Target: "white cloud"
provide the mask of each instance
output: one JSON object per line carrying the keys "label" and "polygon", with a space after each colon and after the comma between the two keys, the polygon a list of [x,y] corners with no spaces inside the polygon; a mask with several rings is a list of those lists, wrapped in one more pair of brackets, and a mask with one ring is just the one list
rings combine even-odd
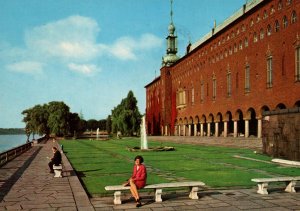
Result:
{"label": "white cloud", "polygon": [[120,59],[125,60],[129,60],[138,58],[137,57],[137,51],[147,50],[150,49],[160,47],[162,44],[162,40],[159,38],[151,34],[143,34],[140,39],[136,40],[130,37],[122,37],[117,40],[110,48],[108,45],[107,49],[109,50],[109,53]]}
{"label": "white cloud", "polygon": [[93,64],[101,62],[102,56],[108,55],[120,60],[137,60],[142,53],[161,46],[163,40],[151,34],[144,34],[137,38],[127,36],[121,37],[111,44],[97,42],[97,38],[100,32],[100,28],[95,20],[89,17],[77,16],[71,16],[61,20],[51,22],[41,26],[38,26],[26,31],[25,36],[25,47],[23,48],[12,46],[6,43],[0,43],[5,49],[0,50],[0,58],[9,70],[17,72],[36,74],[54,68],[48,68],[53,64],[63,67],[58,69],[67,68],[72,71],[79,72],[86,75],[93,75],[101,69]]}
{"label": "white cloud", "polygon": [[67,60],[74,59],[82,61],[88,61],[95,58],[98,53],[98,48],[96,42],[96,38],[100,30],[98,25],[96,21],[92,19],[87,17],[77,16],[72,16],[65,19],[54,22],[49,23],[43,26],[38,26],[31,30],[26,32],[25,41],[30,50],[37,51],[42,55],[50,57],[56,57],[62,59],[62,60],[67,59]]}
{"label": "white cloud", "polygon": [[29,74],[33,74],[33,75],[37,74],[41,74],[43,71],[43,64],[39,62],[31,61],[20,61],[22,62],[18,62],[11,64],[7,65],[6,68],[11,71],[16,72],[24,73]]}
{"label": "white cloud", "polygon": [[95,73],[100,71],[100,67],[99,69],[96,65],[90,64],[80,64],[70,63],[68,66],[70,70],[81,73],[88,76],[94,75]]}

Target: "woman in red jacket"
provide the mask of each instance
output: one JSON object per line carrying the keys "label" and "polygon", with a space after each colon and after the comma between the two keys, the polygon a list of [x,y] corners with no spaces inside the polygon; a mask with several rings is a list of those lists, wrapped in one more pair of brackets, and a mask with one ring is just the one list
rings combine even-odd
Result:
{"label": "woman in red jacket", "polygon": [[131,177],[124,185],[130,185],[130,190],[132,194],[132,195],[135,199],[137,204],[136,203],[136,207],[140,207],[141,205],[139,194],[137,190],[143,188],[146,184],[147,174],[146,167],[142,164],[144,160],[143,161],[143,157],[138,155],[138,156],[135,157],[135,164],[133,169],[133,173]]}

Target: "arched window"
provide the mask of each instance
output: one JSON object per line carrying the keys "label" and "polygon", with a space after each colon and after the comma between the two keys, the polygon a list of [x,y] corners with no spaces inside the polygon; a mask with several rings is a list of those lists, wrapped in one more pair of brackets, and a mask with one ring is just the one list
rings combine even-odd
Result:
{"label": "arched window", "polygon": [[257,17],[256,22],[257,20],[257,24],[260,20],[260,17],[258,13]]}
{"label": "arched window", "polygon": [[267,88],[271,88],[273,85],[273,68],[272,57],[270,54],[267,58]]}
{"label": "arched window", "polygon": [[246,37],[244,40],[244,46],[247,47],[248,47],[248,39]]}
{"label": "arched window", "polygon": [[278,5],[278,10],[281,10],[282,8],[282,0],[279,0]]}
{"label": "arched window", "polygon": [[263,39],[264,37],[264,30],[262,28],[260,31],[260,39]]}
{"label": "arched window", "polygon": [[275,32],[278,32],[280,28],[280,25],[278,20],[276,20],[275,23]]}
{"label": "arched window", "polygon": [[242,50],[243,49],[243,45],[242,40],[240,40],[239,45],[239,49]]}
{"label": "arched window", "polygon": [[237,52],[237,45],[238,44],[234,43],[234,52]]}
{"label": "arched window", "polygon": [[291,17],[291,23],[296,23],[297,21],[297,15],[295,11],[293,11]]}
{"label": "arched window", "polygon": [[270,14],[272,15],[275,11],[274,7],[275,6],[271,5]]}
{"label": "arched window", "polygon": [[286,16],[284,16],[283,19],[283,28],[286,28],[288,25],[288,20]]}
{"label": "arched window", "polygon": [[267,11],[265,9],[264,12],[263,19],[266,19],[268,16]]}
{"label": "arched window", "polygon": [[268,25],[267,28],[267,35],[270,36],[272,32],[272,29],[270,25]]}
{"label": "arched window", "polygon": [[250,65],[248,64],[246,64],[245,71],[245,85],[244,89],[245,87],[245,92],[248,93],[246,92],[250,92]]}
{"label": "arched window", "polygon": [[257,42],[258,41],[257,34],[258,33],[254,32],[253,39],[254,42]]}
{"label": "arched window", "polygon": [[227,78],[227,97],[230,97],[231,95],[231,86],[232,88],[231,79],[231,72],[229,68],[227,71],[226,80]]}
{"label": "arched window", "polygon": [[213,75],[212,82],[213,91],[213,95],[212,96],[214,101],[216,99],[217,85],[216,77],[214,73]]}
{"label": "arched window", "polygon": [[254,24],[254,22],[252,18],[251,18],[250,22],[250,26],[251,28]]}
{"label": "arched window", "polygon": [[286,0],[286,5],[290,5],[292,2],[292,0]]}

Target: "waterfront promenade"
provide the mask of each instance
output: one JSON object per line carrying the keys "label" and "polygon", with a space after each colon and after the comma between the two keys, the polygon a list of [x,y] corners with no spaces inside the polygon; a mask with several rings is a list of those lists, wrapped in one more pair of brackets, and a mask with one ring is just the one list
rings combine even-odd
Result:
{"label": "waterfront promenade", "polygon": [[0,210],[152,210],[156,211],[181,210],[276,210],[300,210],[300,191],[299,184],[296,189],[298,193],[286,193],[281,189],[271,189],[270,195],[263,195],[257,194],[255,185],[250,189],[212,189],[208,187],[204,190],[200,191],[198,200],[192,200],[187,197],[187,191],[182,191],[174,192],[163,195],[163,203],[155,203],[153,198],[154,192],[142,192],[143,206],[137,209],[134,202],[130,198],[129,192],[123,196],[124,202],[122,205],[113,205],[113,193],[108,197],[99,197],[89,198],[66,157],[63,154],[64,172],[64,178],[53,178],[53,174],[49,173],[47,156],[52,157],[51,147],[58,144],[49,140],[45,143],[41,143],[34,146],[29,150],[0,168]]}

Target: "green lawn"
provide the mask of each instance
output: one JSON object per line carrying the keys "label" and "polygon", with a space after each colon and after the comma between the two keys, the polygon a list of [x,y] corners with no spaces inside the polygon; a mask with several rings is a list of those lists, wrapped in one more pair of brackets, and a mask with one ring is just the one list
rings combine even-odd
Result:
{"label": "green lawn", "polygon": [[[108,185],[115,185],[120,184],[131,176],[134,157],[139,154],[143,156],[148,173],[148,184],[176,181],[201,181],[211,188],[226,187],[252,187],[256,185],[251,180],[251,178],[261,177],[284,176],[288,175],[292,176],[296,175],[300,176],[300,169],[296,168],[280,166],[274,163],[265,163],[273,158],[264,155],[254,154],[252,150],[220,147],[169,143],[164,143],[164,146],[171,146],[175,147],[176,151],[154,152],[129,152],[126,147],[140,146],[140,138],[124,138],[120,140],[99,141],[91,140],[64,140],[59,143],[63,144],[64,150],[73,167],[81,178],[87,191],[92,195],[106,195],[107,193],[103,188]],[[149,147],[155,147],[160,146],[161,142],[148,142]],[[234,157],[235,155],[258,160],[258,161]]]}

